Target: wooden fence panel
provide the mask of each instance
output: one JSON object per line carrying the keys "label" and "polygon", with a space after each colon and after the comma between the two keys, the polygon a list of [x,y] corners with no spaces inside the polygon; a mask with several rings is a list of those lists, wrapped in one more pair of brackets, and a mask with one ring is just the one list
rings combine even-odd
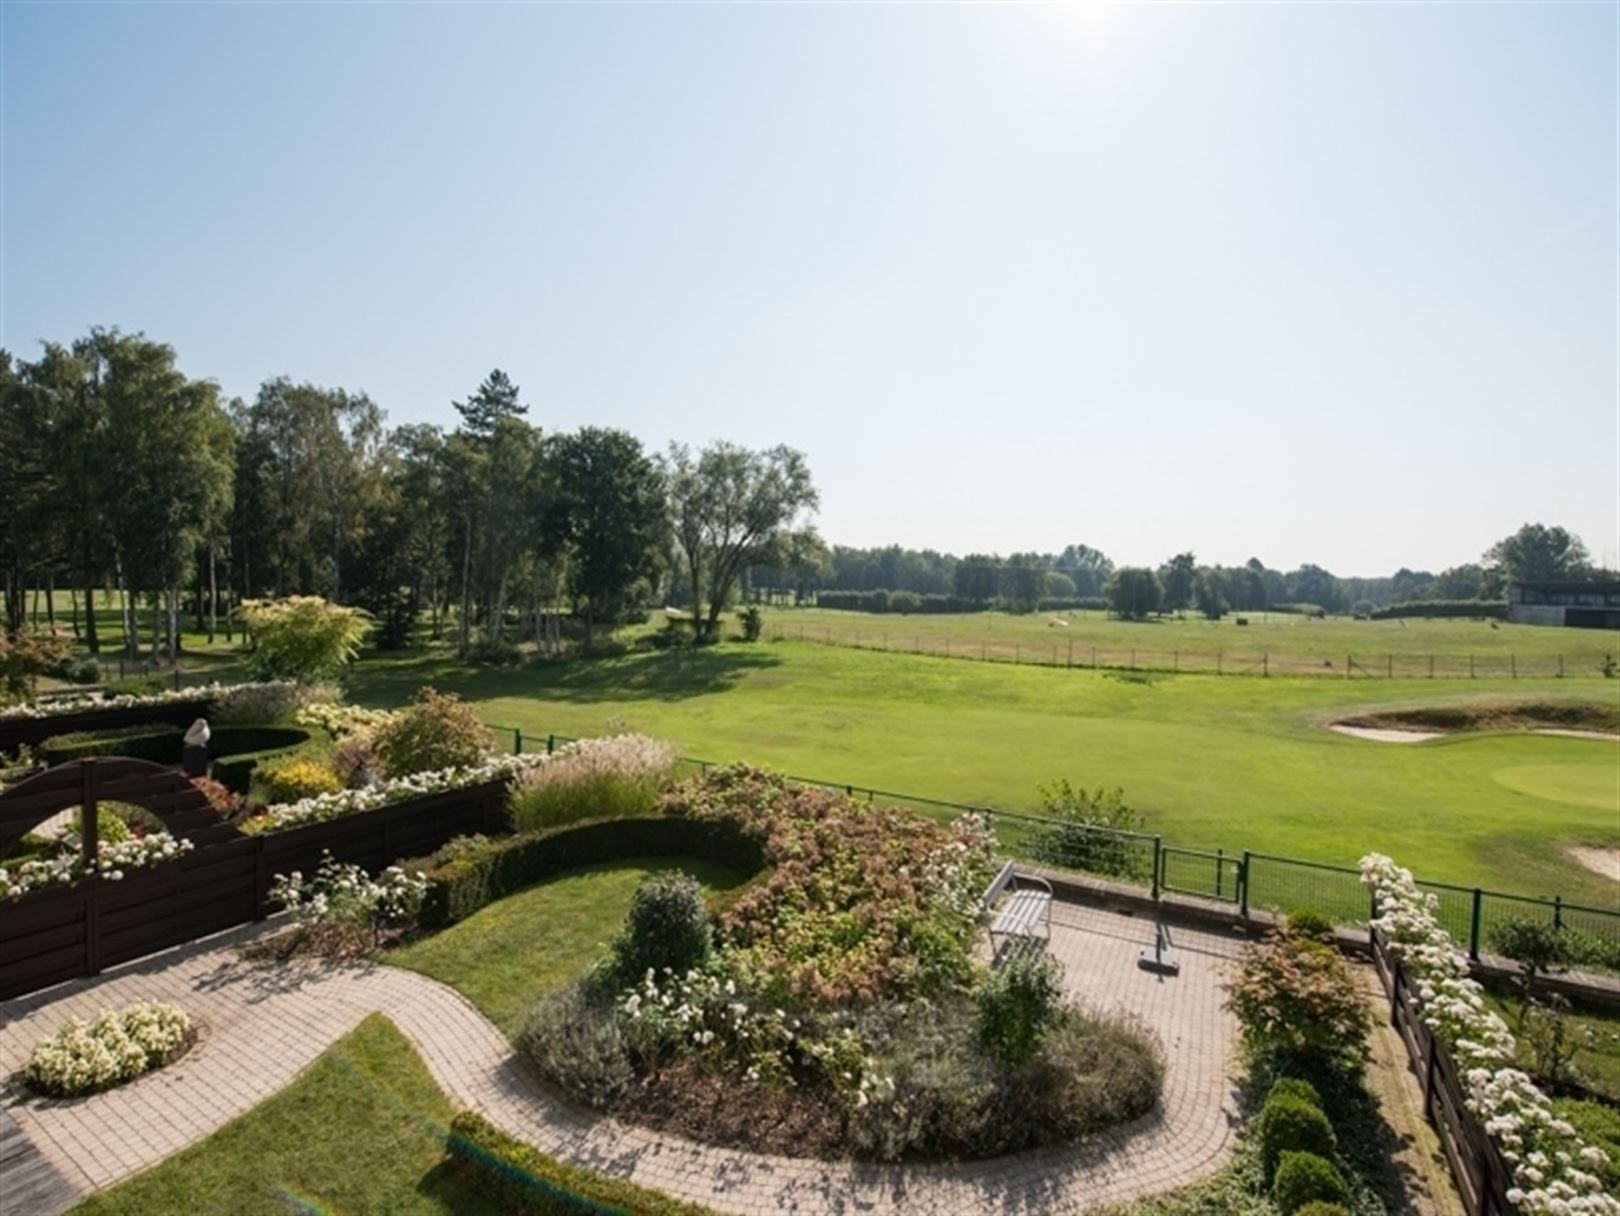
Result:
{"label": "wooden fence panel", "polygon": [[402,859],[423,856],[457,835],[497,832],[505,827],[505,783],[497,781],[275,833],[219,839],[213,831],[199,834],[197,849],[175,861],[127,872],[121,881],[90,877],[70,887],[46,889],[0,905],[0,999],[22,995],[267,916],[271,910],[267,896],[275,875],[297,870],[312,875],[326,852],[374,871]]}
{"label": "wooden fence panel", "polygon": [[1390,1003],[1390,1019],[1408,1049],[1409,1058],[1423,1084],[1425,1114],[1434,1127],[1469,1216],[1520,1216],[1519,1209],[1506,1198],[1512,1183],[1511,1172],[1495,1144],[1466,1104],[1463,1079],[1449,1053],[1417,1014],[1418,1003],[1403,965],[1387,955],[1381,938],[1373,934],[1373,952],[1376,969]]}

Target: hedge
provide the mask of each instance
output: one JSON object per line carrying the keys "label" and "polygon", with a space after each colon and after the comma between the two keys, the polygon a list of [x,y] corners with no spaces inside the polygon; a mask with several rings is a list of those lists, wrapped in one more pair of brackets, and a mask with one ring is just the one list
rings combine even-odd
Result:
{"label": "hedge", "polygon": [[547,831],[491,838],[482,847],[466,849],[446,863],[427,870],[430,887],[419,919],[424,927],[438,927],[462,920],[499,897],[540,880],[573,869],[632,856],[694,856],[719,863],[748,876],[765,865],[760,846],[732,825],[667,817],[600,820]]}
{"label": "hedge", "polygon": [[1369,614],[1369,619],[1378,620],[1401,618],[1484,618],[1507,619],[1509,605],[1503,600],[1464,599],[1453,600],[1408,601],[1375,610]]}
{"label": "hedge", "polygon": [[[181,759],[183,732],[174,726],[145,726],[116,731],[78,732],[52,737],[41,746],[48,767],[89,757],[113,756],[130,757],[167,765],[177,765]],[[253,770],[262,759],[301,747],[313,738],[309,730],[282,726],[226,725],[212,728],[209,746],[214,778],[237,793],[246,793]]]}
{"label": "hedge", "polygon": [[[817,592],[816,606],[827,609],[865,612],[877,614],[950,614],[982,612],[995,606],[1000,600],[981,601],[948,594],[930,594],[877,589],[873,590],[830,590]],[[1037,611],[1093,610],[1102,611],[1108,609],[1108,602],[1100,597],[1082,597],[1060,598],[1046,597],[1038,602]]]}
{"label": "hedge", "polygon": [[447,1141],[448,1167],[505,1211],[520,1216],[628,1216],[717,1216],[712,1210],[673,1199],[622,1179],[604,1176],[558,1160],[512,1138],[475,1113],[463,1112],[452,1120]]}
{"label": "hedge", "polygon": [[176,726],[139,726],[98,732],[83,731],[67,733],[45,740],[40,749],[46,765],[51,767],[89,757],[115,756],[136,758],[162,764],[178,764],[181,752],[182,731]]}

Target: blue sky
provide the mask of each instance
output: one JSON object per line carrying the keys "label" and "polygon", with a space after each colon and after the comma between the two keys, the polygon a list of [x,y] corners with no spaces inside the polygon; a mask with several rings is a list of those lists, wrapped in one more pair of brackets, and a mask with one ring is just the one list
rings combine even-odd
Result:
{"label": "blue sky", "polygon": [[1157,561],[1188,546],[1210,561],[1320,562],[1345,575],[1463,562],[1528,518],[1572,527],[1601,559],[1620,560],[1620,377],[1617,18],[1615,5],[1169,7],[265,5],[3,4],[0,345],[32,358],[38,343],[112,323],[174,344],[187,371],[246,397],[272,374],[368,391],[396,421],[452,422],[451,405],[497,364],[514,376],[543,428],[620,425],[647,441],[790,443],[810,454],[830,540],[1006,551],[1088,542],[1124,561]]}

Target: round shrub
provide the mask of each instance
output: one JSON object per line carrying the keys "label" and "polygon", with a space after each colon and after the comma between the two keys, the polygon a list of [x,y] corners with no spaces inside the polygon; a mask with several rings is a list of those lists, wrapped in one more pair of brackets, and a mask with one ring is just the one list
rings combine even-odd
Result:
{"label": "round shrub", "polygon": [[547,995],[529,1010],[515,1044],[544,1078],[568,1094],[596,1107],[605,1107],[629,1086],[634,1077],[627,1046],[618,1020],[610,1004],[596,1000],[577,983]]}
{"label": "round shrub", "polygon": [[1288,914],[1286,921],[1287,932],[1291,936],[1311,939],[1332,943],[1335,939],[1335,926],[1331,919],[1325,915],[1312,909],[1302,909]]}
{"label": "round shrub", "polygon": [[453,694],[441,694],[431,688],[421,689],[412,705],[376,730],[372,743],[386,778],[399,778],[426,771],[478,766],[494,748],[493,738],[472,707]]}
{"label": "round shrub", "polygon": [[1283,1216],[1295,1216],[1308,1204],[1315,1202],[1343,1205],[1348,1202],[1349,1192],[1342,1174],[1332,1162],[1312,1152],[1294,1151],[1284,1153],[1272,1186],[1272,1197]]}
{"label": "round shrub", "polygon": [[1272,1176],[1286,1153],[1301,1151],[1329,1159],[1337,1149],[1336,1138],[1331,1125],[1318,1106],[1284,1091],[1267,1099],[1257,1119],[1257,1129],[1261,1145],[1262,1163],[1268,1177]]}
{"label": "round shrub", "polygon": [[344,788],[342,782],[330,766],[319,760],[306,756],[291,755],[269,759],[256,766],[252,780],[257,800],[271,806],[297,802],[305,798],[338,791]]}
{"label": "round shrub", "polygon": [[1306,1204],[1297,1211],[1296,1216],[1352,1216],[1350,1209],[1341,1204],[1321,1201],[1313,1201]]}
{"label": "round shrub", "polygon": [[1290,1076],[1281,1076],[1273,1083],[1267,1095],[1268,1100],[1286,1095],[1300,1100],[1319,1110],[1325,1109],[1318,1090],[1311,1082],[1302,1078]]}
{"label": "round shrub", "polygon": [[698,880],[683,872],[654,875],[642,881],[633,895],[626,924],[614,944],[615,972],[625,983],[637,980],[649,970],[668,968],[678,975],[700,964],[712,950],[713,932]]}

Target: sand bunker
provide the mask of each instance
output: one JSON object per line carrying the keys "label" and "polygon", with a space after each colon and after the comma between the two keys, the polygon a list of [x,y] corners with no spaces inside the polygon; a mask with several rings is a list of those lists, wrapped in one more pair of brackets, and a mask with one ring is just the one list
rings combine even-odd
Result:
{"label": "sand bunker", "polygon": [[1351,737],[1379,742],[1396,743],[1416,743],[1443,737],[1443,732],[1436,732],[1400,729],[1361,727],[1336,723],[1330,725],[1333,731]]}
{"label": "sand bunker", "polygon": [[1593,846],[1569,846],[1567,851],[1571,857],[1581,865],[1598,874],[1620,883],[1620,848]]}

